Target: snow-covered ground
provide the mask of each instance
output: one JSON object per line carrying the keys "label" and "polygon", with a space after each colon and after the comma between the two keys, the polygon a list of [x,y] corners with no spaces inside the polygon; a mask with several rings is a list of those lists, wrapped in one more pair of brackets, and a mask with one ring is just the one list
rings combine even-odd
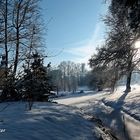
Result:
{"label": "snow-covered ground", "polygon": [[135,119],[139,120],[140,122],[140,85],[134,84],[136,85],[132,85],[132,91],[129,93],[128,94],[123,92],[125,88],[124,86],[118,88],[118,90],[117,88],[115,92],[106,98],[104,102],[107,104],[105,105],[113,106],[111,107],[116,108],[121,107],[122,110],[132,116],[136,118]]}
{"label": "snow-covered ground", "polygon": [[98,140],[97,135],[99,135],[99,130],[95,127],[94,123],[89,121],[84,118],[82,112],[77,109],[72,107],[68,107],[66,106],[53,103],[36,103],[33,105],[33,109],[29,112],[26,108],[26,103],[20,102],[10,102],[8,103],[1,103],[0,106],[0,140]]}
{"label": "snow-covered ground", "polygon": [[115,110],[118,114],[120,113],[123,118],[124,128],[127,134],[126,134],[129,139],[136,140],[140,140],[140,85],[136,84],[135,84],[131,86],[132,90],[130,93],[124,93],[124,88],[123,86],[118,88],[114,93],[115,94],[112,94],[105,99],[103,101],[105,105],[109,106]]}
{"label": "snow-covered ground", "polygon": [[98,99],[98,100],[104,98],[102,97],[106,97],[107,93],[108,94],[110,93],[102,92],[98,92],[98,93],[95,91],[89,91],[89,92],[78,94],[73,94],[66,96],[58,98],[57,100],[57,97],[54,101],[58,102],[59,104],[72,105],[77,104],[77,105],[82,103],[83,101],[85,104],[85,101],[89,101],[91,99],[95,100]]}
{"label": "snow-covered ground", "polygon": [[97,119],[98,118],[99,118],[103,121],[104,125],[112,129],[113,133],[119,138],[122,140],[140,140],[140,85],[132,85],[132,92],[128,93],[129,94],[122,92],[125,90],[125,86],[121,86],[115,90],[115,91],[112,95],[108,92],[94,92],[89,94],[81,95],[74,97],[62,98],[55,100],[59,103],[68,105],[80,108],[83,112],[90,115],[95,115]]}
{"label": "snow-covered ground", "polygon": [[54,100],[60,104],[50,103],[35,103],[32,110],[28,112],[25,102],[18,102],[0,103],[0,140],[33,140],[79,140],[97,140],[100,136],[104,136],[104,140],[108,140],[109,138],[106,134],[98,125],[94,120],[92,123],[91,118],[101,121],[103,125],[112,130],[113,134],[117,136],[121,140],[140,140],[140,86],[136,84],[132,86],[132,92],[128,93],[128,94],[123,92],[125,88],[124,86],[121,86],[114,91],[113,95],[106,91],[98,92],[89,92],[78,94],[74,94],[58,98]]}

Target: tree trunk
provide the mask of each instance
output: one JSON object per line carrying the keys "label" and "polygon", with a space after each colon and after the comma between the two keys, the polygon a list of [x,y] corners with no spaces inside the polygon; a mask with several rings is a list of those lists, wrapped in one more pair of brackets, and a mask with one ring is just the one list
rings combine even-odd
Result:
{"label": "tree trunk", "polygon": [[131,92],[131,85],[130,87],[131,83],[132,70],[133,72],[132,68],[133,70],[132,65],[132,57],[131,55],[130,60],[128,64],[128,72],[127,77],[126,88],[125,92]]}
{"label": "tree trunk", "polygon": [[131,92],[131,87],[130,84],[131,86],[131,81],[132,71],[130,71],[127,76],[126,91],[127,92]]}
{"label": "tree trunk", "polygon": [[15,77],[17,69],[18,64],[19,50],[19,9],[17,9],[16,23],[16,47],[15,58],[14,65],[13,76]]}
{"label": "tree trunk", "polygon": [[64,93],[66,90],[66,75],[64,71],[64,82],[63,80],[64,84]]}
{"label": "tree trunk", "polygon": [[16,38],[17,36],[16,43],[16,52],[15,56],[14,69],[13,74],[14,72],[14,77],[16,74],[18,62],[19,50],[19,30],[17,28],[17,32],[16,35],[17,33]]}
{"label": "tree trunk", "polygon": [[4,18],[5,22],[5,55],[6,59],[5,64],[6,71],[5,72],[5,76],[7,79],[7,75],[8,61],[8,51],[7,40],[8,42],[7,37],[7,19],[8,11],[7,7],[8,3],[7,0],[5,2],[5,20]]}

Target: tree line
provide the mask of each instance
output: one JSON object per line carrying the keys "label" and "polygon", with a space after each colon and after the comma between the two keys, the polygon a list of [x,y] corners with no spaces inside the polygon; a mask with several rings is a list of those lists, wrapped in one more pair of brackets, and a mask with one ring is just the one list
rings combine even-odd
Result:
{"label": "tree line", "polygon": [[13,77],[15,77],[17,73],[18,67],[18,65],[24,61],[25,59],[29,58],[32,51],[36,50],[41,47],[41,29],[42,31],[40,13],[38,5],[39,0],[1,0],[0,3],[0,46],[2,51],[3,49],[3,53],[5,56],[5,65],[7,70],[5,74],[7,78],[8,70],[11,69],[12,71]]}
{"label": "tree line", "polygon": [[87,69],[86,71],[85,65],[84,63],[80,64],[82,63],[75,63],[71,61],[62,61],[57,67],[51,70],[50,74],[52,77],[53,86],[54,84],[56,87],[56,91],[59,92],[59,91],[70,92],[75,93],[78,89],[78,87],[83,86],[87,86],[88,84],[86,83],[88,83],[86,78],[87,74]]}

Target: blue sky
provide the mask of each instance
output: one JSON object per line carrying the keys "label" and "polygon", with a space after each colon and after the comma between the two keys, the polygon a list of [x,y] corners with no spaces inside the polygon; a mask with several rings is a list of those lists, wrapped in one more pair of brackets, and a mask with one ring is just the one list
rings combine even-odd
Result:
{"label": "blue sky", "polygon": [[43,8],[42,13],[44,21],[47,27],[47,35],[45,36],[45,40],[47,49],[46,51],[51,57],[46,60],[46,63],[51,60],[52,65],[56,65],[65,60],[65,61],[70,60],[76,62],[84,63],[88,63],[88,60],[93,53],[95,52],[95,48],[102,43],[104,36],[104,26],[102,22],[101,21],[101,15],[106,13],[105,12],[106,10],[106,6],[107,5],[103,4],[103,0],[42,0],[41,4],[42,10]]}

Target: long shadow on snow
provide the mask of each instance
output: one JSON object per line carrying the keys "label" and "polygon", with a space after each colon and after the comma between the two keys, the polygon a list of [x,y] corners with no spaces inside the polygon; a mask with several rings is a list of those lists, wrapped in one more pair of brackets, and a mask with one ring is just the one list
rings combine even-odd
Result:
{"label": "long shadow on snow", "polygon": [[107,118],[107,123],[109,123],[110,127],[114,129],[115,127],[116,136],[118,132],[119,133],[120,133],[121,138],[124,138],[122,139],[126,140],[130,139],[127,131],[125,128],[124,119],[123,115],[121,111],[123,110],[124,101],[126,97],[128,94],[128,92],[125,92],[118,100],[117,102],[109,101],[102,100],[103,103],[107,106],[111,107],[113,110],[108,114],[107,112],[106,117],[109,117],[110,119],[110,120],[109,122]]}

